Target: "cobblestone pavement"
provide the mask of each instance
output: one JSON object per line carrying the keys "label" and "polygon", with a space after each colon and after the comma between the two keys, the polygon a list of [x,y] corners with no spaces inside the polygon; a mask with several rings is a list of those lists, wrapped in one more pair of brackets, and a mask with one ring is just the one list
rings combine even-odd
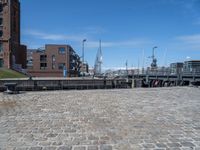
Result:
{"label": "cobblestone pavement", "polygon": [[21,150],[111,150],[138,150],[142,149],[155,150],[200,150],[200,89],[189,87],[176,87],[172,88],[137,89],[103,90],[69,91],[28,92],[16,95],[6,95],[0,92],[0,150],[8,149]]}

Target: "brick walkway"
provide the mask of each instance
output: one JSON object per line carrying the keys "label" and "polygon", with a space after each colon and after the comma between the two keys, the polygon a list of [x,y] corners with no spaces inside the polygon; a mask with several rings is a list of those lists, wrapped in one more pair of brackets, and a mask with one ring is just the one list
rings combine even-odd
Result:
{"label": "brick walkway", "polygon": [[136,89],[120,90],[101,90],[79,91],[59,91],[37,92],[30,92],[17,95],[5,95],[0,92],[0,149],[10,149],[23,150],[27,149],[34,150],[112,150],[135,150],[139,149],[166,150],[187,150],[191,149],[200,150],[200,88],[178,87],[176,88]]}

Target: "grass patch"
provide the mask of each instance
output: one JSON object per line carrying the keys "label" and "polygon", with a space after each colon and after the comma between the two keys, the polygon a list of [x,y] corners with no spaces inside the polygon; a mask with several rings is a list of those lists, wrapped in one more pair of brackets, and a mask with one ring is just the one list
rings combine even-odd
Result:
{"label": "grass patch", "polygon": [[22,78],[27,77],[25,75],[10,69],[0,68],[0,79],[9,78]]}

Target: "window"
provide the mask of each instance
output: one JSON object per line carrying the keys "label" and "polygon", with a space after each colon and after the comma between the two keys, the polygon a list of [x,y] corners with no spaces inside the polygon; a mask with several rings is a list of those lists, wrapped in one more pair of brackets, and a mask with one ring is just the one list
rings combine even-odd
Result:
{"label": "window", "polygon": [[17,26],[16,21],[17,20],[13,21],[13,28],[16,33],[17,31]]}
{"label": "window", "polygon": [[55,62],[56,60],[55,55],[52,55],[52,69],[55,69],[56,67]]}
{"label": "window", "polygon": [[53,70],[54,68],[55,70],[56,66],[53,62],[52,67]]}
{"label": "window", "polygon": [[1,29],[0,31],[0,37],[4,36],[3,35],[3,31]]}
{"label": "window", "polygon": [[44,61],[42,62],[47,61],[47,56],[45,55],[40,55],[40,61]]}
{"label": "window", "polygon": [[65,63],[59,63],[58,65],[58,69],[61,70],[63,70],[65,66]]}
{"label": "window", "polygon": [[0,18],[0,25],[4,24],[3,23],[3,18]]}
{"label": "window", "polygon": [[4,44],[0,43],[0,52],[3,52],[3,45]]}
{"label": "window", "polygon": [[0,12],[4,11],[3,10],[3,6],[4,5],[0,4]]}
{"label": "window", "polygon": [[47,63],[40,63],[40,68],[41,70],[45,70],[47,67]]}
{"label": "window", "polygon": [[52,62],[55,62],[56,60],[55,55],[52,55]]}
{"label": "window", "polygon": [[14,11],[13,14],[14,17],[16,17],[16,11]]}
{"label": "window", "polygon": [[65,51],[66,53],[65,47],[60,47],[59,50],[59,54],[65,54]]}
{"label": "window", "polygon": [[3,67],[3,59],[0,59],[0,68]]}

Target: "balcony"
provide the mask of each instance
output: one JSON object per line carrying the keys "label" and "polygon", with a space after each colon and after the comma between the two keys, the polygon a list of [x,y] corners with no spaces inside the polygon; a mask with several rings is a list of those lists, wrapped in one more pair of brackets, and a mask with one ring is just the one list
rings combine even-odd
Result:
{"label": "balcony", "polygon": [[70,66],[70,68],[73,67],[77,66],[76,65],[71,63]]}

